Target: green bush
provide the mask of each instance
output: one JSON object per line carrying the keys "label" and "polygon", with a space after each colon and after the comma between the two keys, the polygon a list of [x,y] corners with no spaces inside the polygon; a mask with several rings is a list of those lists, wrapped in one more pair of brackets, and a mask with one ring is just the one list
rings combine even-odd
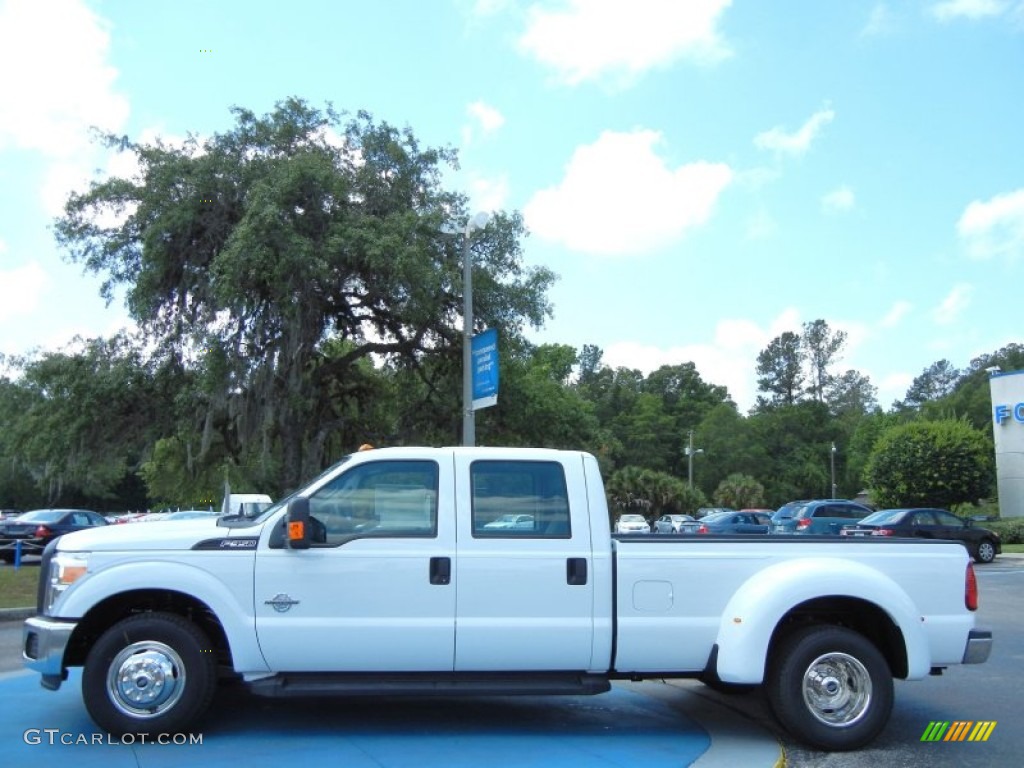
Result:
{"label": "green bush", "polygon": [[866,475],[873,501],[884,507],[922,507],[931,506],[949,508],[959,504],[974,502],[988,494],[993,476],[992,469],[991,445],[983,433],[962,420],[920,421],[892,427],[883,432],[870,456],[866,470]]}
{"label": "green bush", "polygon": [[1000,536],[1003,544],[1024,544],[1024,518],[1012,518],[986,522],[980,522],[977,524],[997,532]]}

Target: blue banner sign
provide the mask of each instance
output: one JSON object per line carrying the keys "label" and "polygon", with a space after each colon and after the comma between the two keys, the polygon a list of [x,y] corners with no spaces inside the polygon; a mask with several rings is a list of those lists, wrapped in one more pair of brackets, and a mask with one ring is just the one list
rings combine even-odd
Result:
{"label": "blue banner sign", "polygon": [[499,387],[498,342],[497,329],[489,329],[472,337],[471,347],[473,366],[473,396],[472,407],[473,411],[496,405]]}

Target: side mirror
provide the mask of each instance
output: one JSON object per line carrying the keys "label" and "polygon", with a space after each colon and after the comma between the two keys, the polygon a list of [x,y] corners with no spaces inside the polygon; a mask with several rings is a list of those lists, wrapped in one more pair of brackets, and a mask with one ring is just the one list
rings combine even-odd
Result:
{"label": "side mirror", "polygon": [[285,523],[286,527],[286,544],[289,549],[308,549],[310,545],[310,522],[309,499],[300,497],[291,500],[288,505]]}

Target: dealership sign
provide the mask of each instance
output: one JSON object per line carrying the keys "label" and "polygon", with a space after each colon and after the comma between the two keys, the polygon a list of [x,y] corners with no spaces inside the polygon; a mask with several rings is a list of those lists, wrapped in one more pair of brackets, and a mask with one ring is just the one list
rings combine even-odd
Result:
{"label": "dealership sign", "polygon": [[994,406],[994,421],[998,426],[1009,421],[1011,417],[1017,422],[1024,424],[1024,401],[1012,406],[1008,404],[1000,404]]}

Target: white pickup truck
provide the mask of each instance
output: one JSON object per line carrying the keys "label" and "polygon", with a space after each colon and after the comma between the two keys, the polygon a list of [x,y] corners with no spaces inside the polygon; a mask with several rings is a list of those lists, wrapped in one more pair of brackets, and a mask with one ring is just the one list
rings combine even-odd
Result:
{"label": "white pickup truck", "polygon": [[[596,459],[587,453],[538,449],[462,448],[395,448],[356,452],[256,518],[150,523],[66,534],[46,549],[41,568],[38,614],[25,623],[23,655],[27,666],[41,673],[43,687],[57,689],[71,666],[81,666],[84,705],[98,725],[113,733],[173,733],[191,727],[208,707],[220,676],[240,679],[256,693],[273,696],[393,694],[591,694],[606,691],[615,679],[698,678],[714,687],[740,689],[764,684],[778,720],[799,739],[824,749],[851,749],[867,743],[885,726],[893,704],[893,678],[918,679],[952,665],[986,661],[992,632],[974,628],[977,590],[972,564],[960,543],[759,536],[610,536],[607,503]],[[517,525],[493,524],[513,515]]]}

